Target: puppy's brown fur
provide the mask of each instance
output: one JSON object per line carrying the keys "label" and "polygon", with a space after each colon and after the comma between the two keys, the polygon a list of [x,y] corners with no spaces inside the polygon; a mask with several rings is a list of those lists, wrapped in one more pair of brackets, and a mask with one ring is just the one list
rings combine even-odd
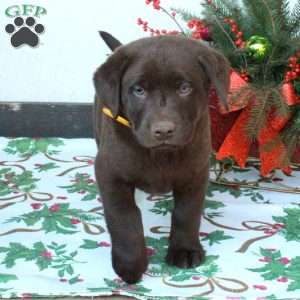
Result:
{"label": "puppy's brown fur", "polygon": [[[229,64],[221,54],[196,41],[184,37],[172,36],[154,37],[142,39],[123,46],[109,34],[101,34],[114,52],[96,72],[94,76],[94,82],[96,90],[95,111],[95,136],[99,149],[95,164],[96,178],[103,201],[105,216],[112,243],[112,264],[117,274],[128,283],[133,283],[139,280],[147,267],[147,260],[141,215],[134,199],[135,187],[150,193],[162,193],[173,191],[175,206],[172,216],[171,232],[166,260],[168,264],[184,268],[195,267],[203,261],[204,251],[199,241],[199,226],[208,179],[209,159],[211,149],[208,104],[208,93],[212,83],[225,106],[229,83]],[[120,115],[128,119],[131,125],[130,129],[101,113],[103,106],[109,107],[114,115]]]}

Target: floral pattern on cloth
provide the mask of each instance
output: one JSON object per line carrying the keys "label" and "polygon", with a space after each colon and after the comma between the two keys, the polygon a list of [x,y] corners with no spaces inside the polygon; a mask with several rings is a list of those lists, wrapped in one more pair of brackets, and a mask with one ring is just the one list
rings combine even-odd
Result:
{"label": "floral pattern on cloth", "polygon": [[[300,299],[300,198],[298,193],[286,193],[233,186],[225,186],[211,183],[207,192],[204,213],[199,238],[206,251],[206,258],[202,266],[185,270],[169,266],[165,262],[173,200],[172,194],[152,195],[136,190],[136,201],[142,212],[149,264],[148,269],[139,283],[132,285],[125,284],[114,272],[111,265],[111,246],[103,215],[103,208],[94,177],[94,160],[97,149],[94,141],[89,139],[31,138],[0,138],[0,298],[51,298],[57,296],[85,296],[124,295],[142,299],[199,299],[253,300]],[[230,180],[243,183],[252,181],[260,177],[256,168],[241,170],[235,168],[226,175]],[[296,187],[300,182],[300,172],[294,172],[292,177],[277,173],[281,185]]]}

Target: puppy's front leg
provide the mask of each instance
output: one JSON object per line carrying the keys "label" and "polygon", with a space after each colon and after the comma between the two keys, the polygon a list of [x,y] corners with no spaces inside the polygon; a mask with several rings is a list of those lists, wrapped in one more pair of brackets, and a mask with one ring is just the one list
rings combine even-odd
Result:
{"label": "puppy's front leg", "polygon": [[167,263],[182,268],[192,268],[197,266],[204,260],[205,253],[199,241],[199,231],[201,215],[202,214],[207,183],[207,175],[202,175],[185,185],[181,185],[174,188],[175,207],[172,216],[172,221],[168,252],[166,258]]}
{"label": "puppy's front leg", "polygon": [[122,182],[110,179],[101,180],[99,177],[101,195],[103,199],[104,210],[107,226],[111,236],[112,246],[112,264],[115,271],[124,281],[131,284],[136,282],[141,278],[147,267],[147,260],[145,244],[140,210],[136,205],[134,199],[134,187],[128,185]]}

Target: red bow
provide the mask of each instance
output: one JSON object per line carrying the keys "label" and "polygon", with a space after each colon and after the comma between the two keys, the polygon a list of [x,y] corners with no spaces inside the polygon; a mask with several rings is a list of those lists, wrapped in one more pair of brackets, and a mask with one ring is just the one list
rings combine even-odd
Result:
{"label": "red bow", "polygon": [[[274,110],[269,113],[266,124],[260,131],[257,138],[259,146],[259,156],[261,163],[261,175],[265,176],[274,169],[281,169],[286,173],[290,174],[291,171],[287,154],[287,150],[280,138],[279,133],[285,126],[291,117],[291,113],[285,116],[279,116]],[[240,167],[244,168],[249,154],[252,142],[247,135],[246,126],[249,120],[252,103],[256,99],[242,99],[241,105],[235,106],[233,105],[229,95],[229,101],[230,111],[242,108],[244,108],[226,137],[217,154],[217,159],[221,160],[227,157],[233,157]],[[298,104],[299,100],[291,83],[284,83],[281,90],[283,97],[288,105],[293,105]],[[230,93],[232,94],[242,87],[249,84],[239,76],[236,72],[232,72],[231,77]]]}

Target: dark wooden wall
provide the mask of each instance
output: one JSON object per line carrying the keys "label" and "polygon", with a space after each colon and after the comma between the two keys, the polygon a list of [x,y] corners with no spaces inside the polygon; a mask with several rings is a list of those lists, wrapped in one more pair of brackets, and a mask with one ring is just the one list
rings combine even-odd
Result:
{"label": "dark wooden wall", "polygon": [[92,103],[66,103],[62,102],[58,103],[54,102],[50,103],[40,102],[0,102],[0,136],[5,137],[61,137],[70,138],[93,137],[92,122]]}

